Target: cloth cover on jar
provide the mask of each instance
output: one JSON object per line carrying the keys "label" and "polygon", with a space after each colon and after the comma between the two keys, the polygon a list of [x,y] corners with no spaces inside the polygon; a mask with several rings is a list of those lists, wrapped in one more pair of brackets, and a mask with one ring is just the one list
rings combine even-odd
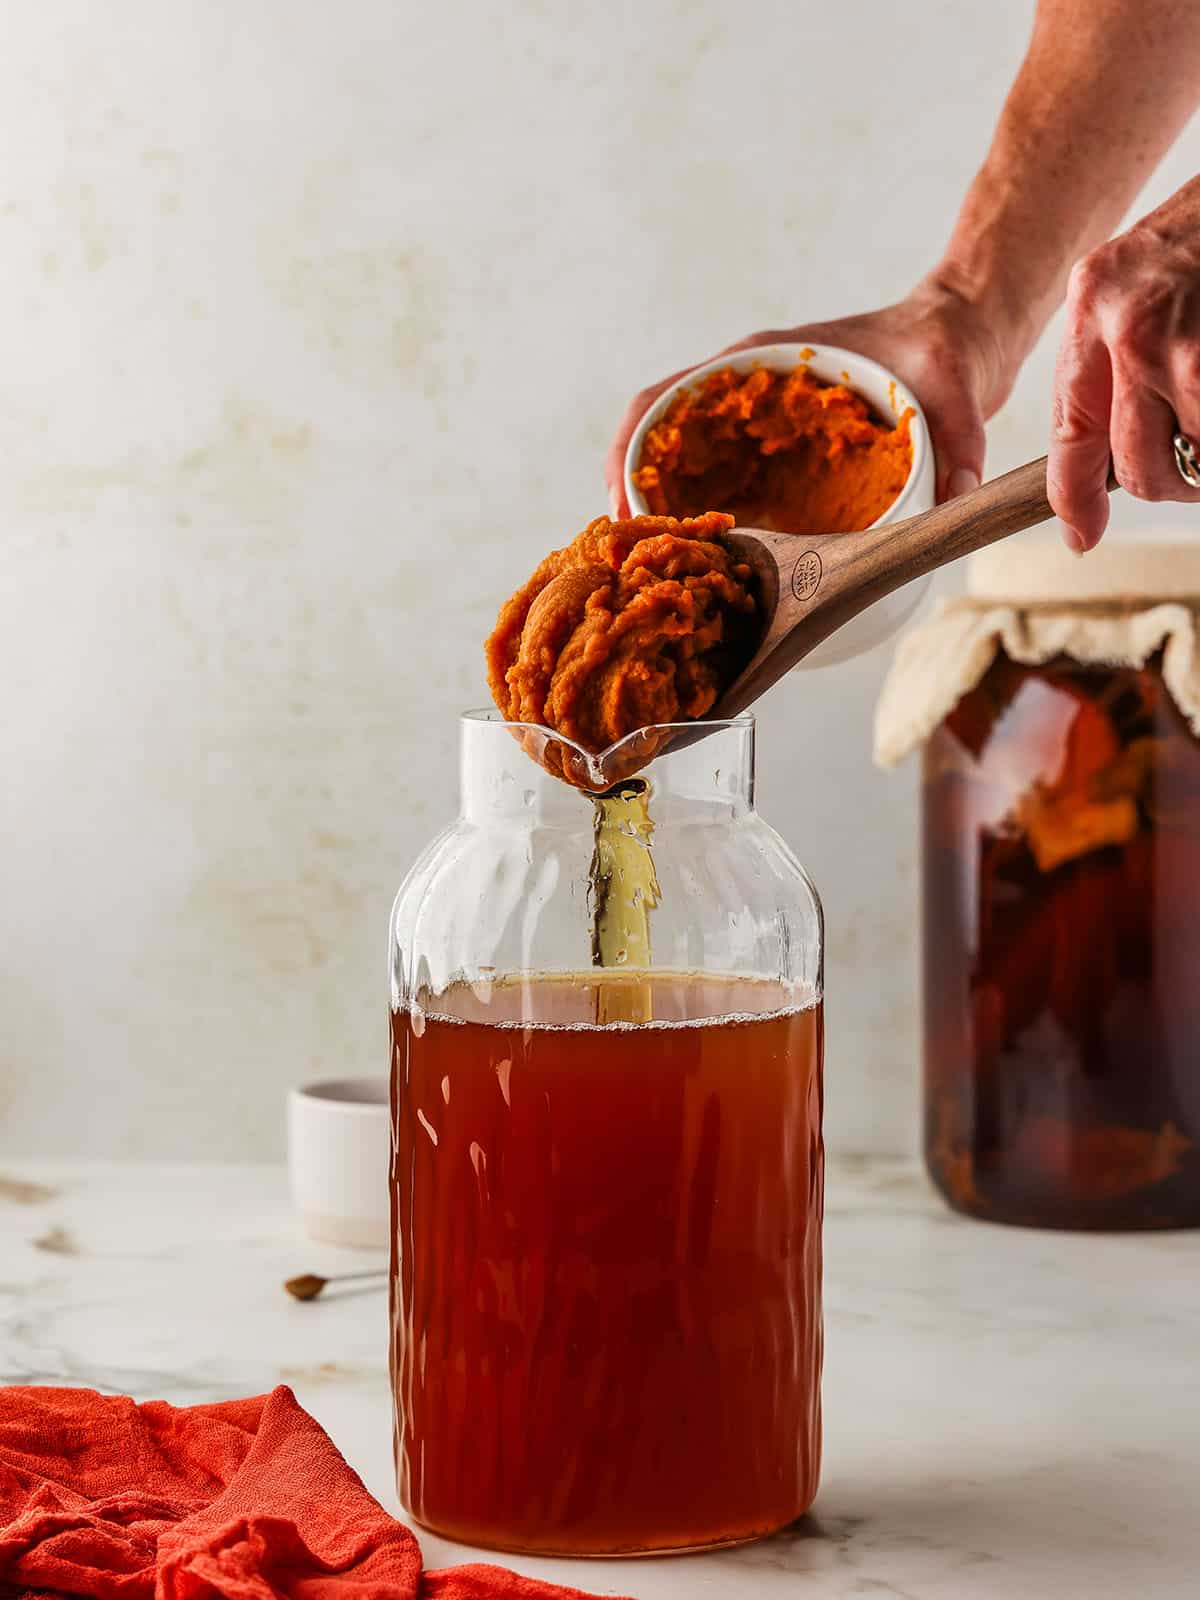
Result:
{"label": "cloth cover on jar", "polygon": [[874,748],[878,765],[892,768],[923,743],[966,693],[981,681],[1000,649],[1014,662],[1035,666],[1064,655],[1081,664],[1140,668],[1161,651],[1164,684],[1194,732],[1200,737],[1200,656],[1197,649],[1197,618],[1200,613],[1200,545],[1106,542],[1082,558],[1043,539],[1010,539],[978,554],[968,565],[966,596],[942,602],[936,616],[901,639],[876,708]]}

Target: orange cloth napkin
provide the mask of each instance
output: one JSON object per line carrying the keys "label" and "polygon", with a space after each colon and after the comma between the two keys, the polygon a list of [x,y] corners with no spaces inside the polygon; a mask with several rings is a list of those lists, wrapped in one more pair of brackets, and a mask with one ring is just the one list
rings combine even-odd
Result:
{"label": "orange cloth napkin", "polygon": [[416,1538],[377,1504],[322,1429],[284,1386],[263,1397],[183,1408],[78,1389],[15,1386],[0,1390],[0,1593],[12,1597],[39,1590],[109,1600],[275,1600],[563,1600],[587,1597],[482,1563],[425,1573]]}

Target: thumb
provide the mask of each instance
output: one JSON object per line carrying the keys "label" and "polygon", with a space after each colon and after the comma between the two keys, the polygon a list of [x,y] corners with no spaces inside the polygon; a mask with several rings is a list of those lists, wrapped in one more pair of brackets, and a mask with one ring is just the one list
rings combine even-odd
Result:
{"label": "thumb", "polygon": [[1108,347],[1095,334],[1071,332],[1060,349],[1056,370],[1052,427],[1047,470],[1047,492],[1052,509],[1065,525],[1067,542],[1080,553],[1094,546],[1103,534],[1110,513],[1106,486],[1110,459],[1110,423],[1113,394],[1113,376]]}
{"label": "thumb", "polygon": [[978,487],[982,476],[986,443],[982,414],[977,402],[967,389],[956,385],[952,388],[937,387],[920,395],[933,442],[936,466],[936,498],[939,503]]}

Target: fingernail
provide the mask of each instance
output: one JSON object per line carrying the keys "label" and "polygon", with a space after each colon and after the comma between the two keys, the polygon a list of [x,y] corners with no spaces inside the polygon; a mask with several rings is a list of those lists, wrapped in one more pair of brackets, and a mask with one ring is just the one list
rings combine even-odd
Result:
{"label": "fingernail", "polygon": [[1083,556],[1086,552],[1088,547],[1080,532],[1064,524],[1063,529],[1064,542],[1069,551],[1076,556]]}
{"label": "fingernail", "polygon": [[963,467],[956,467],[949,474],[947,481],[947,493],[949,498],[954,498],[978,488],[980,484],[980,477],[978,473]]}

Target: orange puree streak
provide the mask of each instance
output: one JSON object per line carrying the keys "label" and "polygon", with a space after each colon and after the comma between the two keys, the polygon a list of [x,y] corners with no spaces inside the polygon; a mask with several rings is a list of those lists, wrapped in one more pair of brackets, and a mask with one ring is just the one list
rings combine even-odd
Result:
{"label": "orange puree streak", "polygon": [[634,481],[652,512],[662,515],[690,516],[716,507],[732,515],[738,524],[795,533],[818,534],[867,529],[888,509],[905,485],[912,465],[911,408],[890,428],[874,418],[865,400],[845,386],[819,384],[802,364],[789,375],[758,369],[744,375],[725,367],[678,394],[661,421],[648,430]]}
{"label": "orange puree streak", "polygon": [[617,522],[598,517],[565,548],[552,553],[503,607],[487,644],[489,681],[497,706],[508,720],[544,724],[596,754],[639,727],[703,717],[743,663],[753,639],[755,607],[748,567],[736,561],[716,539],[733,524],[729,516],[711,513],[686,522],[657,516]]}

